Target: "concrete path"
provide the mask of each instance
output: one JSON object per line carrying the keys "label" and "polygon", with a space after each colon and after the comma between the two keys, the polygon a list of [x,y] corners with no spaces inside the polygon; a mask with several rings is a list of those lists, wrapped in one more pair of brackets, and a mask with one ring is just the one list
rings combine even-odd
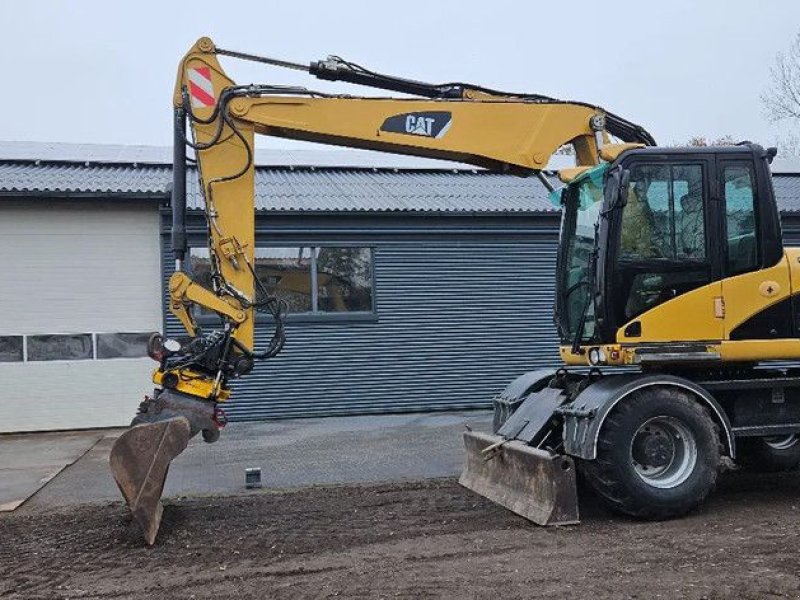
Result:
{"label": "concrete path", "polygon": [[[463,460],[462,434],[467,424],[479,431],[489,431],[492,415],[486,411],[470,412],[305,419],[252,423],[233,423],[226,426],[218,443],[204,444],[199,436],[191,441],[187,450],[172,463],[164,493],[166,497],[246,493],[245,468],[261,467],[264,488],[276,489],[329,484],[394,481],[453,476],[460,472]],[[64,470],[24,504],[18,511],[32,512],[76,504],[119,500],[120,496],[108,468],[108,454],[118,432],[109,432],[76,462]],[[32,439],[42,435],[55,436],[59,434],[33,434]],[[0,478],[0,490],[7,485]]]}
{"label": "concrete path", "polygon": [[0,436],[0,512],[14,510],[61,472],[65,468],[81,458],[104,436],[104,432],[90,431],[84,432],[49,433],[37,434],[17,434]]}

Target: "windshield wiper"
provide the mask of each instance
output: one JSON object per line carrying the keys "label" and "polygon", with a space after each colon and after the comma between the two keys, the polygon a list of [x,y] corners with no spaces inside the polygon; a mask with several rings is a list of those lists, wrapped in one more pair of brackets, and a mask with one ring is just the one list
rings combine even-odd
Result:
{"label": "windshield wiper", "polygon": [[560,339],[562,340],[566,339],[566,329],[562,323],[561,318],[562,313],[559,307],[559,301],[554,302],[553,319]]}

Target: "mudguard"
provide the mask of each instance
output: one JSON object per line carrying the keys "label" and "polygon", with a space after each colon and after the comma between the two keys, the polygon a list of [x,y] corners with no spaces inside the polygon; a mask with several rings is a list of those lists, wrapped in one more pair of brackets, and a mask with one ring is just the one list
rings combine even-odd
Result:
{"label": "mudguard", "polygon": [[691,394],[709,409],[723,432],[723,439],[728,454],[732,459],[735,454],[735,443],[730,423],[725,412],[715,399],[705,390],[693,382],[677,376],[658,374],[630,373],[615,375],[605,375],[582,391],[573,401],[555,410],[564,417],[564,429],[563,436],[565,453],[583,459],[592,460],[596,458],[599,433],[606,418],[613,408],[631,394],[641,389],[654,386],[679,388]]}
{"label": "mudguard", "polygon": [[538,369],[540,370],[531,371],[520,376],[514,380],[500,393],[499,398],[508,402],[521,399],[531,391],[535,391],[544,385],[544,383],[554,377],[557,371],[553,369]]}
{"label": "mudguard", "polygon": [[493,400],[494,409],[493,430],[496,434],[501,427],[522,404],[532,391],[537,391],[543,388],[556,374],[555,369],[540,369],[523,374],[514,380],[497,396]]}
{"label": "mudguard", "polygon": [[557,423],[554,419],[556,411],[566,402],[567,398],[562,389],[546,388],[540,391],[529,394],[515,412],[511,414],[498,430],[496,434],[507,440],[518,440],[533,446],[539,446]]}

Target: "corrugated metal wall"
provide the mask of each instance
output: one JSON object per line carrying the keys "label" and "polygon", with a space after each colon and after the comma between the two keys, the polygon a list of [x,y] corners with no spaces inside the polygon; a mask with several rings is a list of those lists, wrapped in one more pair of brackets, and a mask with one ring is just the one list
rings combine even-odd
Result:
{"label": "corrugated metal wall", "polygon": [[[373,246],[377,319],[351,322],[294,322],[287,325],[287,345],[279,357],[259,364],[247,378],[235,384],[234,398],[225,408],[232,420],[489,407],[490,399],[518,374],[538,367],[557,364],[556,337],[552,319],[552,296],[557,235],[552,226],[527,233],[503,229],[455,236],[429,231],[369,239],[362,233],[354,236],[351,242]],[[257,343],[262,346],[271,332],[266,328],[258,328]],[[168,317],[168,332],[178,333],[181,329]],[[165,275],[169,275],[172,258],[165,254]],[[298,245],[311,243],[310,236],[295,239]],[[278,245],[290,245],[292,240],[282,235]]]}
{"label": "corrugated metal wall", "polygon": [[800,216],[795,213],[783,213],[781,217],[781,222],[783,233],[783,241],[785,246],[790,247],[800,247]]}

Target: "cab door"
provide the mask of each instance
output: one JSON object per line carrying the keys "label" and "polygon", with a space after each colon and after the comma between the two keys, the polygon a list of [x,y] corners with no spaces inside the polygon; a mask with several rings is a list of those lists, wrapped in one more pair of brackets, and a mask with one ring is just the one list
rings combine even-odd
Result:
{"label": "cab door", "polygon": [[618,218],[617,252],[613,260],[611,293],[614,297],[614,319],[618,326],[617,339],[621,343],[719,341],[723,336],[723,315],[718,236],[718,211],[712,198],[713,156],[700,153],[671,154],[638,157],[625,166],[630,173],[627,201]]}
{"label": "cab door", "polygon": [[720,158],[718,163],[719,187],[722,195],[724,256],[722,287],[725,307],[725,340],[759,340],[782,339],[794,337],[791,302],[790,271],[786,257],[767,248],[771,239],[763,232],[771,218],[772,200],[766,185],[759,186],[752,158]]}

